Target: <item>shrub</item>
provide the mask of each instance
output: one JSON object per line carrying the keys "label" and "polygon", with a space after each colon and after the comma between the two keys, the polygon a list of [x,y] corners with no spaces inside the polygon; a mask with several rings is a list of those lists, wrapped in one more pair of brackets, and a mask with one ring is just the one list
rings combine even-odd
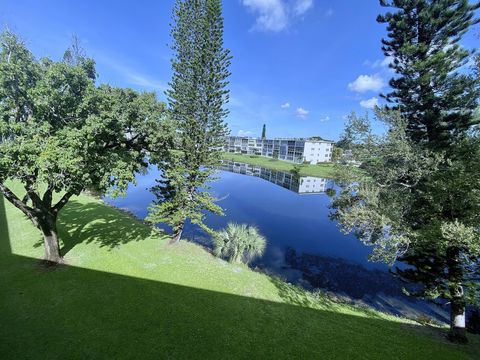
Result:
{"label": "shrub", "polygon": [[239,262],[248,263],[254,258],[263,254],[266,246],[266,239],[259,233],[257,228],[243,224],[229,223],[225,229],[215,232],[213,236],[213,242],[214,248],[213,252],[215,256],[226,259],[231,262]]}
{"label": "shrub", "polygon": [[336,194],[336,190],[332,188],[327,188],[325,192],[327,196],[331,197],[331,198],[335,196]]}
{"label": "shrub", "polygon": [[303,167],[299,164],[295,164],[291,170],[290,171],[292,175],[293,173],[293,175],[298,177],[300,176],[300,172],[302,168]]}

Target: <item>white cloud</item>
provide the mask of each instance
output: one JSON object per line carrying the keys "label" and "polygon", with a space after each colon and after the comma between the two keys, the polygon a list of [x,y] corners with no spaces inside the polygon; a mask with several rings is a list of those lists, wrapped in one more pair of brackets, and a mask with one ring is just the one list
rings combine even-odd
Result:
{"label": "white cloud", "polygon": [[393,63],[394,58],[392,56],[388,56],[383,59],[383,60],[379,62],[379,66],[382,67],[389,67],[390,64]]}
{"label": "white cloud", "polygon": [[313,0],[297,0],[295,4],[294,5],[294,13],[297,15],[302,15],[308,11],[309,9],[313,7]]}
{"label": "white cloud", "polygon": [[237,132],[237,136],[250,136],[253,134],[251,133],[253,132],[244,130],[240,130]]}
{"label": "white cloud", "polygon": [[389,69],[389,65],[392,63],[394,58],[390,56],[388,56],[382,59],[378,59],[374,61],[367,60],[362,64],[365,66],[367,66],[376,69]]}
{"label": "white cloud", "polygon": [[328,116],[326,116],[319,119],[320,122],[325,122],[330,120],[330,117]]}
{"label": "white cloud", "polygon": [[146,88],[164,91],[164,90],[168,89],[166,84],[162,82],[145,75],[133,72],[130,72],[125,74],[126,80],[131,84]]}
{"label": "white cloud", "polygon": [[243,0],[244,5],[257,15],[255,29],[278,32],[286,28],[288,24],[288,18],[285,5],[281,0]]}
{"label": "white cloud", "polygon": [[353,82],[348,84],[348,88],[352,91],[363,93],[369,91],[378,91],[382,89],[385,85],[383,78],[378,74],[372,75],[361,75]]}
{"label": "white cloud", "polygon": [[290,103],[288,102],[285,103],[279,106],[283,109],[285,109],[290,107]]}
{"label": "white cloud", "polygon": [[300,107],[296,109],[296,116],[302,119],[304,119],[308,116],[309,112],[309,111],[301,107]]}
{"label": "white cloud", "polygon": [[368,109],[373,109],[380,104],[378,98],[374,97],[370,98],[372,99],[364,100],[363,99],[360,103],[361,106]]}
{"label": "white cloud", "polygon": [[247,7],[250,11],[256,15],[256,22],[253,29],[257,30],[278,32],[284,30],[296,19],[304,15],[307,11],[313,7],[313,0],[295,0],[294,2],[283,0],[242,0],[242,4]]}

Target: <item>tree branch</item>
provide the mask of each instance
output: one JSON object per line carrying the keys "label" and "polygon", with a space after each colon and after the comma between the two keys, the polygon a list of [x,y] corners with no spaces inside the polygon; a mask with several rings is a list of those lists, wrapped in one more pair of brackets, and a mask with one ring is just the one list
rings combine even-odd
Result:
{"label": "tree branch", "polygon": [[105,144],[103,150],[108,150],[113,149],[122,145],[129,146],[142,135],[140,133],[125,141],[113,142],[111,142],[107,144]]}
{"label": "tree branch", "polygon": [[49,183],[47,189],[44,194],[43,197],[43,203],[47,204],[48,207],[51,207],[52,203],[52,199],[54,186],[53,183]]}
{"label": "tree branch", "polygon": [[27,177],[25,185],[25,189],[27,192],[28,196],[32,202],[34,206],[35,207],[43,209],[44,205],[41,198],[40,197],[35,191],[34,183],[35,183],[37,177],[36,173],[32,175]]}
{"label": "tree branch", "polygon": [[57,213],[67,204],[69,200],[74,194],[75,193],[69,192],[63,195],[63,196],[56,205],[52,208],[55,213]]}
{"label": "tree branch", "polygon": [[0,191],[9,202],[19,209],[29,218],[36,224],[36,220],[33,214],[34,214],[34,210],[28,206],[23,202],[6,186],[2,183],[0,183]]}

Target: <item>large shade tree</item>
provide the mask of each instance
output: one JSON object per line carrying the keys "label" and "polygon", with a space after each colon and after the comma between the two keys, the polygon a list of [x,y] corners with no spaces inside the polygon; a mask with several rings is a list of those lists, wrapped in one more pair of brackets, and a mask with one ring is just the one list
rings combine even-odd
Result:
{"label": "large shade tree", "polygon": [[158,199],[150,208],[149,220],[153,222],[167,222],[173,229],[173,242],[179,241],[187,218],[207,231],[211,231],[203,222],[205,211],[222,214],[222,210],[215,202],[215,198],[206,191],[209,182],[213,180],[214,166],[219,164],[222,150],[228,130],[224,119],[228,113],[225,107],[228,100],[228,82],[230,59],[229,51],[223,46],[223,27],[222,6],[220,0],[178,0],[175,5],[173,14],[174,24],[171,32],[174,56],[172,62],[173,76],[167,93],[170,113],[176,128],[175,144],[177,149],[170,152],[170,158],[167,162],[162,158],[158,162],[155,155],[152,159],[163,169],[163,176],[155,189]]}
{"label": "large shade tree", "polygon": [[[125,189],[130,181],[134,181],[135,173],[145,168],[147,152],[154,144],[157,154],[163,139],[162,120],[164,113],[164,105],[158,102],[154,94],[148,93],[140,94],[135,91],[95,85],[95,69],[93,60],[86,58],[75,43],[60,62],[46,58],[37,60],[21,41],[12,33],[4,32],[1,37],[0,62],[0,194],[24,213],[43,234],[46,260],[59,263],[62,259],[57,230],[57,216],[72,196],[80,194],[85,188],[104,192],[113,188],[118,193]],[[12,182],[21,183],[25,194],[14,193],[9,186]]]}

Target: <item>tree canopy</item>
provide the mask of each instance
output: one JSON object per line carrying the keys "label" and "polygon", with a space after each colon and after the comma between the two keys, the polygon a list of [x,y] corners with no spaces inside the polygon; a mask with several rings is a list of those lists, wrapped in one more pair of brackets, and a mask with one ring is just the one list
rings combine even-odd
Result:
{"label": "tree canopy", "polygon": [[[478,261],[480,254],[480,166],[477,160],[480,155],[480,137],[476,135],[468,136],[449,148],[448,161],[445,154],[430,150],[411,140],[408,135],[407,122],[398,112],[379,111],[377,116],[385,122],[389,130],[384,136],[372,135],[368,119],[355,117],[354,122],[350,122],[351,131],[359,141],[353,151],[355,160],[362,162],[362,171],[351,171],[348,167],[338,172],[342,185],[342,190],[331,205],[334,209],[333,218],[339,221],[344,232],[352,232],[365,244],[373,246],[372,260],[393,264],[397,260],[411,266],[396,268],[395,273],[411,284],[418,284],[422,286],[406,286],[406,290],[412,295],[434,299],[439,297],[450,300],[452,307],[457,306],[462,308],[451,310],[463,313],[465,304],[479,304],[479,291],[480,265]],[[362,126],[353,126],[359,122],[363,122]]]}
{"label": "tree canopy", "polygon": [[[71,197],[86,189],[93,189],[102,192],[112,189],[116,193],[125,190],[129,182],[135,181],[135,174],[147,166],[148,151],[156,144],[155,149],[163,140],[162,120],[164,116],[164,105],[158,102],[154,93],[138,93],[129,89],[114,88],[106,85],[96,86],[94,61],[83,56],[76,47],[68,49],[62,60],[56,61],[46,58],[37,60],[15,34],[6,32],[1,35],[0,71],[0,192],[29,218],[43,232],[45,240],[45,259],[56,262],[61,261],[56,226],[57,213],[64,207]],[[7,184],[8,179],[22,182],[26,192],[26,197],[12,193]]]}
{"label": "tree canopy", "polygon": [[479,88],[477,79],[467,72],[458,70],[467,66],[473,52],[465,48],[460,44],[461,39],[471,26],[479,22],[474,11],[480,7],[480,3],[476,2],[472,4],[467,0],[395,0],[391,1],[381,0],[381,6],[395,9],[377,17],[378,22],[387,24],[387,38],[382,40],[384,55],[391,59],[390,67],[395,71],[395,75],[388,83],[393,90],[384,97],[408,119],[407,131],[412,138],[429,142],[431,146],[448,146],[452,136],[467,131],[473,125],[478,124],[480,120],[471,116],[478,105]]}

